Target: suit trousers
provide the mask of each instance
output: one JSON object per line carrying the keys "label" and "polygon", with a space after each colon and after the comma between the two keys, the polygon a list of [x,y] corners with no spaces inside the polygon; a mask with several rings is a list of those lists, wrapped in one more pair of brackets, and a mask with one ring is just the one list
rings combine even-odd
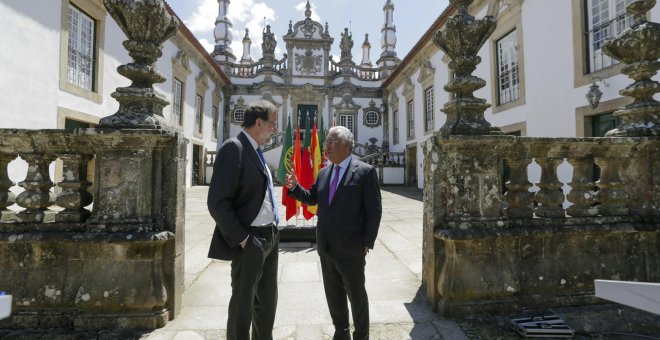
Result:
{"label": "suit trousers", "polygon": [[278,294],[277,285],[279,230],[274,226],[269,227],[249,227],[248,230],[250,235],[245,248],[233,259],[231,264],[232,294],[229,304],[227,327],[227,340],[242,340],[249,339],[250,327],[252,325],[252,339],[258,340],[263,339],[272,339],[272,333],[275,317]]}
{"label": "suit trousers", "polygon": [[368,298],[365,286],[365,257],[342,259],[333,258],[331,254],[325,254],[320,256],[323,281],[326,298],[332,320],[335,327],[335,334],[333,339],[337,340],[342,339],[350,339],[349,326],[349,313],[348,309],[347,298],[350,302],[353,316],[353,321],[355,329],[353,335],[353,340],[361,340],[369,338],[369,309]]}

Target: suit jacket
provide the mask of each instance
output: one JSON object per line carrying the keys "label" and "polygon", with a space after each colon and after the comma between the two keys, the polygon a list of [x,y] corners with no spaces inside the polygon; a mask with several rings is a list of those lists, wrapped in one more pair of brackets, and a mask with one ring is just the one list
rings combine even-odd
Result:
{"label": "suit jacket", "polygon": [[345,172],[337,187],[332,202],[328,202],[330,175],[334,166],[327,166],[320,170],[316,181],[308,191],[299,186],[289,191],[289,195],[308,205],[318,204],[317,243],[317,250],[321,256],[327,253],[337,258],[364,257],[363,246],[373,248],[379,227],[382,214],[381,196],[375,167],[352,158],[349,168]]}
{"label": "suit jacket", "polygon": [[227,139],[219,149],[215,162],[207,200],[208,209],[216,224],[208,255],[212,259],[230,260],[240,251],[240,244],[248,235],[247,229],[260,211],[267,189],[268,178],[267,171],[244,131],[235,138]]}

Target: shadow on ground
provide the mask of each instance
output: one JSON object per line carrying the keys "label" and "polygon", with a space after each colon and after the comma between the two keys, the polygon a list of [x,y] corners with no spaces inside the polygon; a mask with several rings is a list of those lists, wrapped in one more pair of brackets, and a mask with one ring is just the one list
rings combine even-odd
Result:
{"label": "shadow on ground", "polygon": [[385,185],[380,187],[381,191],[386,191],[392,194],[405,197],[411,199],[421,202],[423,201],[423,190],[415,187],[401,186],[389,186]]}

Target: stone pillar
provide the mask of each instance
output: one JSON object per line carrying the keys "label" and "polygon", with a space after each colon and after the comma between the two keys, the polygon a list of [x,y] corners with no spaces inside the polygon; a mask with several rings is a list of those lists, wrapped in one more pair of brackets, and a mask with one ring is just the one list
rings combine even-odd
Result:
{"label": "stone pillar", "polygon": [[442,110],[447,116],[447,120],[444,126],[440,128],[441,133],[449,135],[476,135],[501,134],[500,129],[492,126],[484,117],[484,111],[490,107],[486,100],[474,97],[473,92],[485,86],[487,82],[471,74],[482,60],[477,54],[496,27],[496,19],[491,16],[487,16],[480,20],[476,19],[468,13],[468,7],[474,0],[449,0],[458,13],[448,20],[443,31],[438,31],[434,34],[433,41],[443,52],[451,58],[449,68],[454,71],[454,77],[445,86],[445,90],[457,96],[445,104]]}
{"label": "stone pillar", "polygon": [[87,190],[91,184],[87,180],[87,165],[93,156],[78,154],[62,154],[58,156],[63,161],[63,181],[59,182],[58,186],[63,189],[57,197],[56,202],[58,206],[65,208],[64,211],[59,212],[55,217],[55,222],[84,222],[90,215],[90,211],[84,208],[92,202],[92,196]]}
{"label": "stone pillar", "polygon": [[591,180],[593,168],[593,157],[579,157],[577,158],[569,158],[568,161],[573,167],[573,172],[572,181],[568,184],[571,186],[571,190],[567,196],[568,201],[574,204],[567,209],[567,213],[571,216],[577,217],[592,216],[598,215],[598,210],[595,206],[596,200],[596,193],[594,190],[594,182]]}
{"label": "stone pillar", "polygon": [[3,153],[0,153],[0,222],[12,220],[15,216],[15,213],[11,210],[7,208],[14,204],[16,197],[14,193],[9,190],[9,189],[16,184],[9,179],[7,170],[8,164],[16,158],[17,156]]}
{"label": "stone pillar", "polygon": [[21,156],[28,164],[28,171],[25,180],[17,184],[26,190],[19,194],[16,200],[17,204],[25,209],[17,214],[16,218],[18,222],[42,222],[49,207],[55,203],[56,195],[50,191],[54,183],[50,180],[49,169],[50,163],[55,160],[55,156],[35,153],[29,154],[21,154]]}
{"label": "stone pillar", "polygon": [[603,46],[603,52],[609,56],[626,64],[622,69],[622,73],[627,75],[636,82],[619,91],[622,96],[629,96],[633,98],[633,102],[621,108],[613,113],[621,119],[621,125],[608,132],[606,136],[660,136],[660,103],[652,97],[660,91],[660,83],[652,79],[660,67],[660,51],[657,47],[660,42],[660,23],[648,22],[646,13],[657,4],[655,0],[639,0],[631,3],[627,7],[627,12],[632,15],[634,22],[631,28],[626,30],[615,38],[607,41]]}
{"label": "stone pillar", "polygon": [[440,298],[437,286],[444,262],[444,243],[435,238],[435,231],[441,221],[447,217],[444,214],[446,201],[445,190],[441,187],[443,176],[446,172],[445,167],[446,163],[442,162],[443,154],[439,144],[439,137],[435,136],[431,136],[422,145],[422,149],[424,153],[424,170],[423,220],[423,231],[422,276],[427,298],[435,310],[436,304]]}
{"label": "stone pillar", "polygon": [[620,170],[625,160],[621,158],[613,157],[600,157],[595,160],[601,170],[600,180],[597,183],[599,190],[597,194],[597,199],[600,204],[598,208],[599,214],[606,216],[619,216],[628,214],[628,209],[625,205],[629,197],[623,189],[623,183],[620,177]]}
{"label": "stone pillar", "polygon": [[157,71],[154,65],[157,59],[162,56],[161,46],[168,38],[176,33],[179,23],[176,17],[169,15],[162,0],[129,1],[125,0],[104,0],[104,4],[108,12],[116,22],[129,39],[122,43],[135,62],[119,66],[116,71],[131,80],[132,84],[128,87],[120,87],[111,95],[120,103],[119,110],[114,115],[101,119],[98,128],[161,128],[167,125],[162,114],[162,109],[169,104],[160,93],[156,92],[153,88],[153,83],[161,83],[165,81],[164,76]]}
{"label": "stone pillar", "polygon": [[533,195],[527,190],[533,185],[528,181],[527,174],[527,166],[531,163],[531,159],[506,159],[510,169],[510,180],[507,184],[508,191],[505,194],[505,199],[508,206],[503,210],[508,218],[533,218],[533,213],[532,207]]}
{"label": "stone pillar", "polygon": [[535,201],[539,204],[534,210],[535,214],[540,217],[552,217],[556,218],[565,216],[562,204],[564,200],[564,196],[562,190],[562,184],[557,177],[557,166],[562,163],[564,159],[552,158],[537,158],[536,161],[541,167],[541,178],[538,184],[540,189],[534,196]]}

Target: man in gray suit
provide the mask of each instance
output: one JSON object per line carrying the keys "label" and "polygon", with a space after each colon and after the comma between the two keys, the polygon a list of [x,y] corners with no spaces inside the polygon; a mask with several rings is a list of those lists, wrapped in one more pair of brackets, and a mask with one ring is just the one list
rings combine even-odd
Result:
{"label": "man in gray suit", "polygon": [[335,328],[334,339],[350,339],[348,306],[347,299],[350,300],[354,326],[353,339],[369,339],[369,319],[368,298],[365,286],[365,255],[374,247],[382,213],[381,196],[375,168],[352,157],[353,142],[353,134],[347,127],[336,126],[330,129],[326,142],[327,155],[332,164],[321,169],[315,182],[308,191],[299,186],[295,175],[287,176],[286,184],[289,189],[289,195],[308,205],[318,205],[317,248],[320,258],[325,293],[328,306]]}
{"label": "man in gray suit", "polygon": [[279,219],[273,191],[272,175],[266,164],[261,148],[277,130],[277,112],[273,104],[263,99],[251,104],[245,112],[242,131],[237,137],[229,139],[220,147],[215,163],[207,201],[209,211],[216,223],[208,256],[214,259],[231,260],[232,295],[229,304],[227,327],[227,339],[248,340],[252,325],[252,339],[271,339],[277,303],[277,280],[279,233],[277,227]]}

